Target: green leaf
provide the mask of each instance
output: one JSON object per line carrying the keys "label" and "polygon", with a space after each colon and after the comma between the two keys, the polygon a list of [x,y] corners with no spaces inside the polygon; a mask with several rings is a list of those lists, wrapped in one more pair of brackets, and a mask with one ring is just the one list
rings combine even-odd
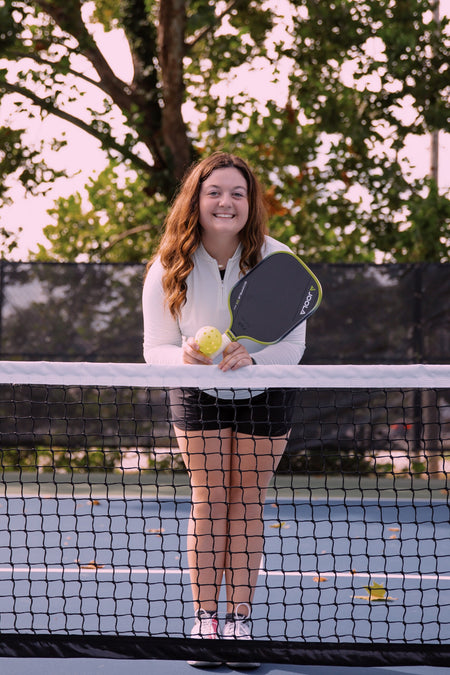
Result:
{"label": "green leaf", "polygon": [[387,591],[385,587],[381,584],[374,582],[373,584],[364,587],[368,594],[367,596],[353,596],[357,599],[365,600],[369,602],[376,601],[380,601],[389,602],[394,601],[397,599],[387,595]]}

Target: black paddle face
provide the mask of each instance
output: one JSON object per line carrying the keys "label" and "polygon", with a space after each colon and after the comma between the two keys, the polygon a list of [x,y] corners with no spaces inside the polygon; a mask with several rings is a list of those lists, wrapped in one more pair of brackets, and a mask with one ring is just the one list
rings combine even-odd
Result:
{"label": "black paddle face", "polygon": [[279,341],[315,311],[320,304],[322,293],[319,281],[300,259],[288,252],[281,251],[273,254],[264,259],[239,281],[233,288],[230,294],[229,303],[232,322],[229,331],[234,339],[249,338],[260,343],[271,344]]}

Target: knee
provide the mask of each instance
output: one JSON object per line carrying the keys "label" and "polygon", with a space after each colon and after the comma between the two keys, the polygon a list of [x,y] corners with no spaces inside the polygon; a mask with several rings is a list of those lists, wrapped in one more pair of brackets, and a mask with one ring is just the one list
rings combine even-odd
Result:
{"label": "knee", "polygon": [[256,493],[266,490],[272,478],[274,473],[272,469],[267,470],[251,471],[234,471],[232,477],[231,489],[236,492],[240,491],[243,493],[250,491],[254,491]]}
{"label": "knee", "polygon": [[193,512],[199,517],[213,517],[222,513],[223,509],[227,507],[227,490],[223,487],[211,487],[204,486],[192,488],[192,496]]}

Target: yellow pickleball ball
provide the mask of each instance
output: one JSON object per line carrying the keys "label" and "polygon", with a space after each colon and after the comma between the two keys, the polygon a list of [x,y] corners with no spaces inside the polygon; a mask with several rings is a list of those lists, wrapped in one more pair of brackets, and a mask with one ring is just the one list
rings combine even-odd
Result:
{"label": "yellow pickleball ball", "polygon": [[204,355],[209,356],[215,352],[220,348],[222,341],[222,337],[220,331],[214,327],[210,326],[205,326],[198,330],[195,336],[195,341]]}

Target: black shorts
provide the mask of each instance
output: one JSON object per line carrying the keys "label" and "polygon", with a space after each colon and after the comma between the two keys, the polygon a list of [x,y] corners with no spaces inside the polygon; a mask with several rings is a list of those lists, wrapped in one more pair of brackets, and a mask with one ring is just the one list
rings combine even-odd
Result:
{"label": "black shorts", "polygon": [[230,428],[237,432],[249,435],[269,437],[277,437],[286,435],[290,428],[295,391],[290,389],[268,389],[264,392],[249,398],[243,398],[223,399],[196,388],[170,389],[171,420],[175,427],[185,431],[214,430]]}

